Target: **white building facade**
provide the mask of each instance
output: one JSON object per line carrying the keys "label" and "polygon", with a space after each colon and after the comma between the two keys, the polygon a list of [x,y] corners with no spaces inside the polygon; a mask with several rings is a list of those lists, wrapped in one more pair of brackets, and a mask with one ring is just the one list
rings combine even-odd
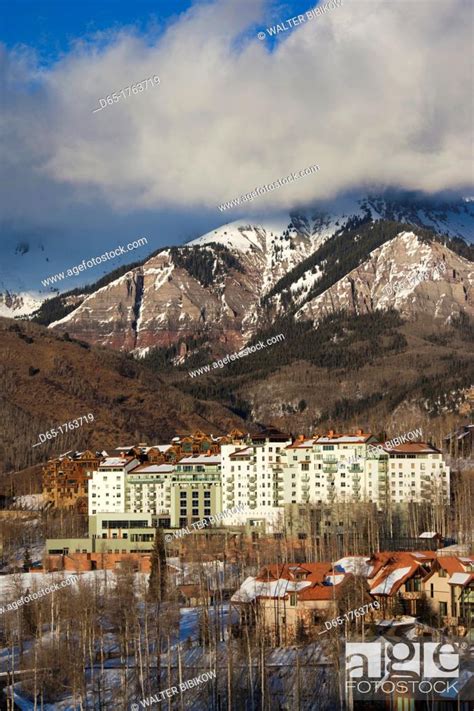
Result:
{"label": "white building facade", "polygon": [[241,443],[225,444],[221,446],[222,472],[223,512],[238,506],[243,507],[243,511],[227,516],[222,523],[229,525],[238,525],[249,524],[256,527],[264,523],[271,529],[280,527],[283,519],[285,496],[281,467],[283,450],[291,443],[291,439],[281,434],[264,433],[260,435],[253,435]]}
{"label": "white building facade", "polygon": [[286,503],[302,504],[307,503],[355,502],[364,501],[380,504],[433,501],[434,502],[448,501],[450,494],[450,470],[443,460],[442,453],[427,443],[410,442],[389,448],[383,445],[376,449],[377,439],[372,435],[359,431],[355,434],[336,434],[330,431],[327,435],[308,439],[301,437],[286,448],[282,454],[281,474],[283,478]]}
{"label": "white building facade", "polygon": [[114,513],[153,514],[169,520],[170,527],[182,527],[207,517],[239,507],[240,511],[227,514],[222,518],[221,526],[245,525],[281,531],[285,504],[314,505],[336,502],[371,502],[380,506],[413,502],[446,503],[450,495],[450,471],[440,451],[426,443],[412,441],[389,448],[379,444],[374,436],[360,430],[353,434],[337,434],[332,431],[306,439],[302,436],[293,442],[288,436],[276,431],[250,436],[222,445],[220,455],[197,455],[183,458],[175,464],[142,464],[131,456],[107,457],[93,474],[88,487],[89,514]]}

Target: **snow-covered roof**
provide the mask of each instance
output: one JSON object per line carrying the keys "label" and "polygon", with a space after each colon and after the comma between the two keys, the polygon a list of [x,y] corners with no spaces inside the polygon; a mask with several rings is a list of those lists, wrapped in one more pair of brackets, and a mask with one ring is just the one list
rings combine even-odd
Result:
{"label": "snow-covered roof", "polygon": [[393,618],[380,620],[377,624],[378,627],[392,627],[408,625],[414,625],[417,621],[416,617],[411,616],[407,615],[403,615],[398,619]]}
{"label": "snow-covered roof", "polygon": [[371,435],[367,433],[360,435],[351,435],[345,434],[330,436],[322,436],[317,438],[317,444],[329,444],[352,443],[364,444]]}
{"label": "snow-covered roof", "polygon": [[373,566],[369,564],[370,559],[359,556],[348,556],[337,560],[339,561],[334,562],[334,568],[337,566],[345,572],[363,576],[370,577],[373,570]]}
{"label": "snow-covered roof", "polygon": [[424,532],[419,535],[419,538],[426,538],[424,539],[432,538],[436,537],[438,534],[437,532]]}
{"label": "snow-covered roof", "polygon": [[100,464],[100,468],[107,467],[124,467],[130,461],[130,458],[114,457],[108,457]]}
{"label": "snow-covered roof", "polygon": [[291,592],[296,592],[310,586],[312,582],[300,581],[290,581],[285,579],[281,579],[270,581],[257,581],[255,577],[249,576],[242,584],[238,591],[230,598],[234,602],[249,602],[256,599],[257,597],[282,598]]}
{"label": "snow-covered roof", "polygon": [[311,439],[298,439],[296,440],[285,448],[286,449],[305,448],[311,448],[313,445],[315,441],[313,438],[309,438]]}
{"label": "snow-covered roof", "polygon": [[343,572],[342,574],[339,574],[327,575],[324,580],[332,585],[337,585],[341,583],[345,579],[345,575]]}
{"label": "snow-covered roof", "polygon": [[474,579],[474,575],[471,573],[466,573],[456,572],[451,575],[449,580],[449,584],[457,585],[461,585],[463,586],[467,584],[471,580],[469,579]]}
{"label": "snow-covered roof", "polygon": [[251,447],[247,447],[240,450],[236,450],[235,452],[230,455],[230,458],[234,458],[242,456],[248,456],[252,454],[253,453],[253,449]]}
{"label": "snow-covered roof", "polygon": [[191,465],[211,464],[213,465],[221,463],[221,455],[214,455],[212,456],[194,456],[184,458],[179,461],[179,465],[184,465],[182,464],[188,465],[193,464]]}
{"label": "snow-covered roof", "polygon": [[173,465],[165,464],[145,464],[134,468],[130,474],[132,475],[136,474],[161,473],[172,473],[175,469]]}
{"label": "snow-covered roof", "polygon": [[370,590],[371,594],[383,594],[390,595],[392,590],[396,583],[400,580],[411,571],[411,567],[405,567],[401,568],[398,568],[394,570],[385,578],[377,585]]}

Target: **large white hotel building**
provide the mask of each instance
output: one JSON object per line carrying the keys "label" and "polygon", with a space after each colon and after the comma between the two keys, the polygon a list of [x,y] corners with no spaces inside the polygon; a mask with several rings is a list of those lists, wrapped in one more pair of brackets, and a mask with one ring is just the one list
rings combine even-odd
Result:
{"label": "large white hotel building", "polygon": [[92,475],[88,490],[88,515],[107,513],[143,513],[161,515],[171,527],[184,526],[199,519],[239,506],[243,511],[224,517],[223,525],[263,524],[281,530],[285,504],[314,505],[336,502],[372,502],[380,505],[450,500],[450,471],[439,450],[427,443],[411,441],[389,448],[385,445],[375,448],[377,438],[360,430],[350,434],[339,434],[332,431],[309,438],[300,437],[293,441],[288,436],[277,431],[269,430],[261,434],[243,436],[221,445],[220,454],[187,457],[174,464],[142,464],[134,457],[107,457]]}
{"label": "large white hotel building", "polygon": [[443,460],[442,453],[428,443],[408,442],[389,448],[382,445],[376,449],[377,438],[360,430],[353,434],[337,434],[332,431],[323,436],[316,435],[308,440],[301,436],[293,442],[283,435],[261,435],[252,438],[242,445],[226,444],[221,447],[223,511],[237,504],[247,505],[249,513],[236,514],[231,523],[245,522],[249,517],[265,519],[276,524],[283,514],[285,504],[318,504],[336,502],[373,502],[379,504],[450,500],[450,470]]}

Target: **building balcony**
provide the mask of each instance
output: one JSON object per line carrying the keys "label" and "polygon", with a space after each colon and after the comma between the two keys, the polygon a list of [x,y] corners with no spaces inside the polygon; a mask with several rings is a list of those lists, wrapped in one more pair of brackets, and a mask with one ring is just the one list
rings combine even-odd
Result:
{"label": "building balcony", "polygon": [[301,482],[305,483],[310,481],[310,477],[306,474],[300,478]]}
{"label": "building balcony", "polygon": [[423,595],[423,591],[421,590],[419,591],[404,591],[400,593],[402,599],[411,600],[415,600],[420,599]]}

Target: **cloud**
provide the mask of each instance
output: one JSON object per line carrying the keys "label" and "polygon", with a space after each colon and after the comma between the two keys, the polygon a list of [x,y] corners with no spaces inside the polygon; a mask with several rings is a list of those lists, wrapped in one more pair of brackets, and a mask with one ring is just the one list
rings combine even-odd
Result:
{"label": "cloud", "polygon": [[[289,207],[356,188],[391,185],[430,192],[464,188],[472,183],[470,73],[471,31],[469,3],[459,0],[403,2],[343,0],[343,5],[280,35],[275,46],[257,39],[256,31],[263,28],[263,3],[252,0],[220,0],[185,12],[153,41],[128,29],[109,37],[81,42],[51,68],[39,70],[30,54],[3,54],[0,60],[7,105],[1,127],[6,128],[6,159],[1,170],[12,178],[3,207],[11,220],[27,211],[38,215],[61,197],[63,205],[95,205],[101,199],[116,213],[139,210],[217,209],[217,205],[317,162],[321,171],[247,204],[246,211]],[[99,99],[157,73],[162,83],[93,114]]]}

